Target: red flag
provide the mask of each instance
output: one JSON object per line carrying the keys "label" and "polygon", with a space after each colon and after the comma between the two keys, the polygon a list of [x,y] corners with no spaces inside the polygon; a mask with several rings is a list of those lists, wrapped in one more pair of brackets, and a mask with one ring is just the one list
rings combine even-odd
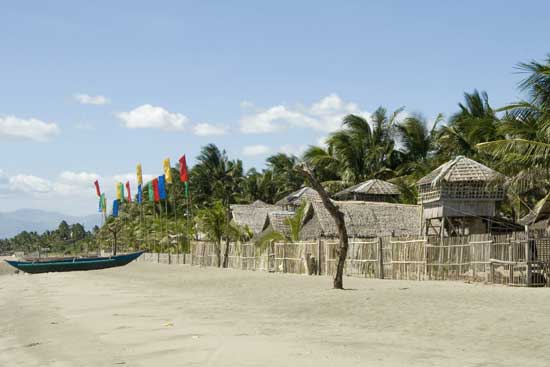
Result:
{"label": "red flag", "polygon": [[152,181],[153,190],[154,196],[154,201],[159,203],[160,199],[158,187],[158,178],[154,178]]}
{"label": "red flag", "polygon": [[179,160],[180,166],[180,181],[183,182],[187,182],[188,180],[188,175],[187,171],[186,158],[184,154]]}
{"label": "red flag", "polygon": [[128,202],[131,202],[132,200],[130,189],[130,183],[128,180],[126,183],[127,194],[127,198]]}
{"label": "red flag", "polygon": [[94,183],[96,190],[97,196],[100,197],[101,195],[101,193],[98,180],[95,180]]}

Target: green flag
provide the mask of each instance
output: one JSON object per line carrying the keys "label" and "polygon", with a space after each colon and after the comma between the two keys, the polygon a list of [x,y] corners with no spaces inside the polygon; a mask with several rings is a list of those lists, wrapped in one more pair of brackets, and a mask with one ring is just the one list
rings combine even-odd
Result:
{"label": "green flag", "polygon": [[154,193],[153,188],[151,180],[147,185],[148,189],[148,197],[149,201],[153,202],[154,200]]}

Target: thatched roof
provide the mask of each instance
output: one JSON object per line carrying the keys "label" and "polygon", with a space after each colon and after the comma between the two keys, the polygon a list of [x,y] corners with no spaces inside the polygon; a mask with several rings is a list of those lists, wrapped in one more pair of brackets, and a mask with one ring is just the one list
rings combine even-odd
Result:
{"label": "thatched roof", "polygon": [[272,211],[276,211],[278,207],[274,205],[267,204],[258,200],[251,204],[242,205],[236,204],[230,206],[232,217],[232,221],[239,226],[247,226],[255,234],[261,232],[265,225],[268,213]]}
{"label": "thatched roof", "polygon": [[313,189],[309,187],[304,187],[288,195],[282,199],[277,202],[276,205],[282,205],[280,206],[291,205],[295,205],[297,206],[301,204],[303,200],[309,201],[316,200],[320,200],[319,194]]}
{"label": "thatched roof", "polygon": [[400,191],[397,186],[389,182],[376,179],[372,179],[345,189],[335,194],[334,197],[338,198],[347,196],[350,194],[356,194],[379,195],[399,195]]}
{"label": "thatched roof", "polygon": [[535,206],[534,210],[529,213],[519,220],[519,223],[523,225],[530,225],[550,218],[550,193],[538,202]]}
{"label": "thatched roof", "polygon": [[503,176],[501,174],[486,166],[471,159],[461,156],[457,156],[452,160],[443,164],[433,171],[419,180],[416,185],[425,185],[430,184],[433,186],[437,186],[442,181],[451,182],[478,181],[488,182],[499,176]]}
{"label": "thatched roof", "polygon": [[269,230],[281,233],[285,236],[290,236],[290,227],[288,223],[287,219],[293,217],[295,213],[288,211],[273,211],[268,213],[268,217],[264,230]]}
{"label": "thatched roof", "polygon": [[[349,237],[354,237],[363,238],[383,236],[419,235],[421,231],[421,206],[415,205],[398,204],[379,202],[349,201],[335,201],[335,203],[343,213]],[[315,201],[310,204],[313,211],[312,215],[308,215],[309,220],[304,225],[301,232],[301,238],[306,239],[314,239],[322,237],[334,238],[338,236],[337,228],[333,219],[322,203],[323,202]]]}

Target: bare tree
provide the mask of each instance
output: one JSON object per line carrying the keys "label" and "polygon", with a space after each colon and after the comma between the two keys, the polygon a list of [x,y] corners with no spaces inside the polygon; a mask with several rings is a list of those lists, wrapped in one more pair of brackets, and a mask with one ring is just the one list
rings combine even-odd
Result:
{"label": "bare tree", "polygon": [[329,212],[336,224],[338,232],[339,242],[339,246],[337,250],[338,259],[336,272],[333,281],[333,289],[343,289],[343,274],[348,248],[348,239],[347,230],[345,224],[344,215],[331,200],[328,194],[310,170],[305,164],[302,163],[295,166],[295,170],[304,176],[309,182],[313,189],[315,189],[319,194],[325,207]]}

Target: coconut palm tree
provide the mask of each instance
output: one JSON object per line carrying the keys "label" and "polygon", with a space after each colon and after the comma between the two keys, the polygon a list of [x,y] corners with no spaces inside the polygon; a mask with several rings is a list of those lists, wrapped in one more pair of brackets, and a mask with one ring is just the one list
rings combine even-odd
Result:
{"label": "coconut palm tree", "polygon": [[340,164],[340,175],[343,181],[350,184],[355,184],[373,177],[385,178],[392,175],[391,171],[398,165],[399,153],[395,148],[394,138],[395,126],[398,116],[404,108],[397,109],[389,117],[385,108],[379,107],[372,115],[369,122],[364,117],[352,114],[344,117],[342,129],[330,135],[327,141],[329,147],[332,151],[332,155]]}
{"label": "coconut palm tree", "polygon": [[535,61],[519,64],[518,68],[528,76],[519,84],[520,90],[528,94],[528,100],[523,100],[507,106],[501,109],[505,113],[500,127],[501,137],[488,142],[478,144],[478,149],[500,160],[504,169],[514,176],[512,183],[517,192],[526,192],[535,187],[548,187],[550,177],[550,54],[543,64]]}
{"label": "coconut palm tree", "polygon": [[488,93],[475,90],[471,93],[464,93],[464,102],[459,104],[459,112],[452,115],[447,125],[442,127],[439,136],[440,154],[444,156],[446,160],[458,155],[463,155],[471,157],[482,161],[484,157],[479,155],[476,145],[484,142],[496,140],[502,137],[499,127],[499,120],[495,112],[489,103]]}

